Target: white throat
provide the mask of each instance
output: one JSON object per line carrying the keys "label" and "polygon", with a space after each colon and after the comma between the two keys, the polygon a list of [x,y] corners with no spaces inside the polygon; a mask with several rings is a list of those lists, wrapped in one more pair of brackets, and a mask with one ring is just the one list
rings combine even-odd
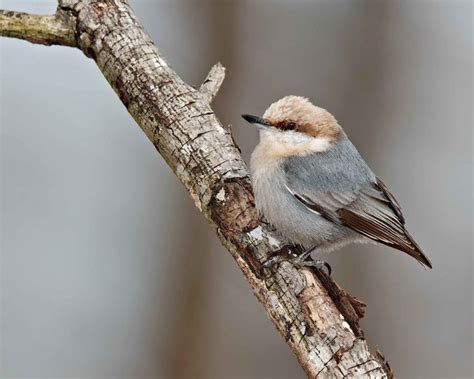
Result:
{"label": "white throat", "polygon": [[252,154],[250,164],[252,173],[252,177],[258,177],[257,172],[262,170],[266,171],[267,169],[272,168],[279,164],[282,159],[293,156],[302,156],[327,151],[331,146],[331,141],[327,138],[323,137],[319,138],[312,137],[296,132],[284,132],[269,130],[260,130],[260,142],[256,147]]}

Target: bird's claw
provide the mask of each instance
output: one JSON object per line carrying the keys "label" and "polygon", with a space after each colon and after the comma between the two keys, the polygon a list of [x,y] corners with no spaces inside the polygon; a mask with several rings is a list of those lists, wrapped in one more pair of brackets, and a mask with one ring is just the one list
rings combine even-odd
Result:
{"label": "bird's claw", "polygon": [[285,261],[290,263],[294,266],[298,268],[307,267],[314,267],[322,271],[326,271],[326,274],[330,276],[332,271],[331,266],[327,262],[320,260],[307,260],[303,253],[302,255],[296,256],[289,257],[288,254],[284,255],[275,255],[266,260],[261,267],[262,274],[266,271],[271,270],[282,262]]}
{"label": "bird's claw", "polygon": [[304,261],[302,264],[303,267],[314,267],[322,271],[326,271],[326,273],[329,277],[331,275],[332,271],[332,270],[331,266],[327,262],[320,260],[312,260],[310,261]]}

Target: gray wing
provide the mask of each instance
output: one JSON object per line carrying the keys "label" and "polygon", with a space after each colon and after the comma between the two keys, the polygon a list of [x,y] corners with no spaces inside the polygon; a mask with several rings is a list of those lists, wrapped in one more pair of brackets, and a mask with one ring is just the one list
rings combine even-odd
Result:
{"label": "gray wing", "polygon": [[413,239],[405,229],[405,222],[399,204],[381,180],[375,176],[345,134],[333,149],[323,153],[317,153],[310,156],[289,158],[284,165],[287,189],[306,207],[317,212],[330,221],[347,227],[375,241],[395,248],[405,252],[427,266],[431,268],[431,263]]}

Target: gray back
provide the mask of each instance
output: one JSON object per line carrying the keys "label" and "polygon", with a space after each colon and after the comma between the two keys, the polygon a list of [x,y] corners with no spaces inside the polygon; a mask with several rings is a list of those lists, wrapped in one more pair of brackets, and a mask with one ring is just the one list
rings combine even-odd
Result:
{"label": "gray back", "polygon": [[355,147],[343,131],[342,135],[337,144],[327,151],[322,153],[317,153],[307,156],[296,156],[286,159],[283,166],[287,179],[287,183],[293,190],[301,193],[328,192],[352,192],[369,183],[375,182],[376,178],[374,174],[367,165]]}

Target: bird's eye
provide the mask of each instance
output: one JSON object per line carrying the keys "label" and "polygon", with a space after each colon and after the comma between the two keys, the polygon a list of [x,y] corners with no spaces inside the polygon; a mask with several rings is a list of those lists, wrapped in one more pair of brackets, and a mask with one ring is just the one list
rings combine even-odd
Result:
{"label": "bird's eye", "polygon": [[296,128],[296,123],[291,121],[289,122],[285,125],[285,130],[295,130]]}

